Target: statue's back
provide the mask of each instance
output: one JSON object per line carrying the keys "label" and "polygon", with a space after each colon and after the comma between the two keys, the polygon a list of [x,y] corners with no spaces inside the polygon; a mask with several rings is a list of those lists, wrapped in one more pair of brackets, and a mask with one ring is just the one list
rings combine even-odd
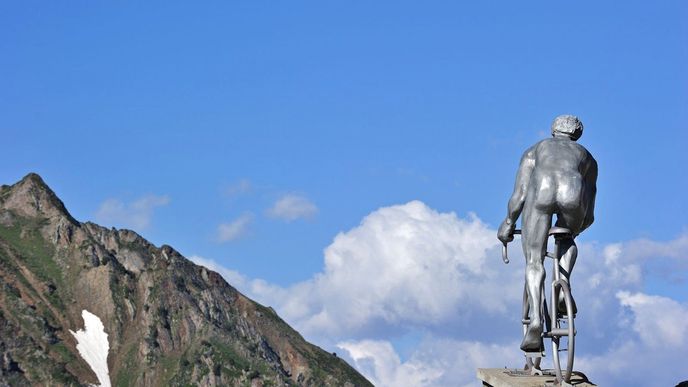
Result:
{"label": "statue's back", "polygon": [[527,201],[538,210],[552,214],[556,213],[567,218],[569,227],[576,231],[583,227],[584,220],[593,199],[592,188],[586,180],[586,175],[594,160],[588,151],[581,145],[569,139],[555,137],[541,141],[536,145],[534,154],[535,162],[534,168],[530,181]]}
{"label": "statue's back", "polygon": [[571,175],[576,174],[583,176],[587,173],[592,156],[583,146],[576,142],[568,139],[554,137],[546,139],[537,144],[535,155],[535,168],[554,173],[563,173]]}

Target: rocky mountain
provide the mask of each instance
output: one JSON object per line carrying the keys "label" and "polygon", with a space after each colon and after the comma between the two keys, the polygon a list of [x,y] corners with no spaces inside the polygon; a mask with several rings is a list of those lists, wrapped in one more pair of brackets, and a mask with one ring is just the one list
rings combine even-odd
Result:
{"label": "rocky mountain", "polygon": [[30,174],[14,185],[0,186],[0,386],[49,385],[84,385],[102,383],[77,349],[77,330],[82,329],[87,313],[101,320],[106,337],[107,369],[112,385],[121,386],[372,386],[367,380],[341,359],[307,342],[272,310],[247,298],[230,285],[217,273],[192,263],[168,245],[156,247],[133,231],[105,228],[89,222],[81,223],[73,218],[60,200],[38,175]]}

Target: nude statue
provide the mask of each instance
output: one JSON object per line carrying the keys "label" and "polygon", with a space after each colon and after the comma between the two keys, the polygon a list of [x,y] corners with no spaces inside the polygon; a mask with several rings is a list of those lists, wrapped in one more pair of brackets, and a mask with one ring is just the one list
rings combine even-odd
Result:
{"label": "nude statue", "polygon": [[[522,225],[522,244],[526,260],[526,270],[525,277],[529,304],[531,313],[529,326],[520,348],[527,352],[541,351],[543,347],[542,335],[543,329],[543,322],[540,309],[545,273],[543,264],[546,252],[548,232],[552,223],[553,215],[556,214],[556,226],[570,229],[573,236],[561,242],[561,252],[560,269],[564,279],[568,282],[577,257],[577,247],[573,239],[593,223],[597,176],[598,172],[597,163],[591,154],[581,145],[576,142],[582,134],[583,126],[577,116],[563,115],[555,118],[551,128],[552,137],[538,142],[526,151],[521,158],[513,193],[508,203],[508,212],[498,231],[498,239],[504,243],[512,241],[517,219],[523,212]],[[558,302],[560,308],[565,308],[562,297]],[[574,314],[576,310],[574,302]]]}

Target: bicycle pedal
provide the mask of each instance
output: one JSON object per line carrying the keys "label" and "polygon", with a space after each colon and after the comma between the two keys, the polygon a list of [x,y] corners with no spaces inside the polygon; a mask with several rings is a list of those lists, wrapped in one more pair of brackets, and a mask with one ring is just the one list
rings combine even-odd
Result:
{"label": "bicycle pedal", "polygon": [[528,352],[524,351],[524,353],[525,357],[530,358],[536,358],[545,357],[545,355],[544,350],[542,351],[532,351]]}

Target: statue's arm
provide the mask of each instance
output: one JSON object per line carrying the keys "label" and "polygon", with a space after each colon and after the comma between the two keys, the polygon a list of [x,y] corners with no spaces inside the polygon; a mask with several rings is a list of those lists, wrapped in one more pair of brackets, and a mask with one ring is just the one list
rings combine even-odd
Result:
{"label": "statue's arm", "polygon": [[517,174],[513,192],[508,204],[507,215],[500,228],[498,234],[498,238],[505,243],[513,239],[512,235],[516,222],[522,211],[525,201],[532,172],[535,165],[535,159],[536,145],[528,149],[522,156]]}
{"label": "statue's arm", "polygon": [[531,176],[535,163],[535,146],[527,150],[522,156],[517,174],[513,192],[508,204],[507,221],[514,224],[520,215],[523,208]]}
{"label": "statue's arm", "polygon": [[596,193],[597,191],[596,184],[598,173],[598,166],[596,160],[590,156],[591,163],[585,177],[586,190],[588,190],[588,194],[589,202],[584,222],[581,231],[582,231],[589,227],[594,221],[594,212]]}

